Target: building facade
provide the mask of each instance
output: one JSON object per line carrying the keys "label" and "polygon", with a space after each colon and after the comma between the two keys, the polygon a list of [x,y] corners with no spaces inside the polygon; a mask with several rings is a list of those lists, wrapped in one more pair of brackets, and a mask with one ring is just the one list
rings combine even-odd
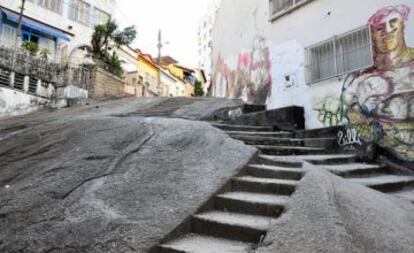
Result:
{"label": "building facade", "polygon": [[[76,48],[83,45],[89,45],[93,31],[95,25],[106,23],[111,16],[116,0],[27,0],[25,7],[22,30],[22,39],[30,41],[38,44],[40,48],[47,48],[51,54],[53,59],[57,61],[66,60],[69,55],[74,56],[71,52]],[[21,0],[5,0],[0,3],[1,10],[0,31],[0,44],[8,46],[14,45],[17,31],[18,13],[20,12]]]}
{"label": "building facade", "polygon": [[[211,3],[207,9],[205,14],[201,20],[199,25],[198,32],[198,53],[199,57],[198,68],[203,69],[206,75],[207,80],[205,84],[210,84],[212,73],[213,63],[212,36],[214,26],[221,0],[216,0]],[[205,87],[206,91],[208,87]]]}
{"label": "building facade", "polygon": [[179,80],[170,73],[168,69],[161,68],[161,76],[162,96],[165,97],[174,97],[183,96],[183,93],[181,93],[180,84],[180,80]]}
{"label": "building facade", "polygon": [[140,53],[138,60],[138,68],[137,77],[138,83],[142,88],[142,96],[149,97],[156,97],[160,96],[160,90],[158,86],[158,74],[159,68],[153,60],[151,56],[147,54]]}
{"label": "building facade", "polygon": [[252,104],[265,104],[269,110],[296,105],[305,108],[306,129],[311,129],[342,125],[347,126],[351,135],[356,135],[351,140],[373,141],[386,148],[402,159],[414,160],[414,4],[412,0],[349,0],[345,1],[329,0],[260,0],[256,1],[244,0],[228,0],[222,2],[213,33],[214,63],[213,92],[214,96],[240,98]]}

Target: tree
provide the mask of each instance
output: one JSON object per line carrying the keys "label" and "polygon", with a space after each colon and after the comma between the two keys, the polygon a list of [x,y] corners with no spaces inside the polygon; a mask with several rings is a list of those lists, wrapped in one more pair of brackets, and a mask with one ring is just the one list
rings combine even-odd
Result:
{"label": "tree", "polygon": [[92,51],[93,57],[96,62],[104,64],[110,72],[120,77],[122,76],[123,72],[122,66],[122,62],[116,54],[115,51],[109,54],[109,50],[116,46],[118,48],[124,45],[129,45],[135,40],[137,32],[134,26],[127,27],[123,31],[118,30],[118,26],[114,20],[110,20],[105,24],[95,26],[95,29],[91,41]]}
{"label": "tree", "polygon": [[196,97],[200,97],[204,96],[204,92],[203,87],[201,82],[197,80],[196,82],[195,80],[194,91]]}

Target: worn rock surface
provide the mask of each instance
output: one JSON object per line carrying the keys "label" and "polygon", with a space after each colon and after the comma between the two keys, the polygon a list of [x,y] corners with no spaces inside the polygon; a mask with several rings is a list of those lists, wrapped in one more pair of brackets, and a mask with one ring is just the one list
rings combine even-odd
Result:
{"label": "worn rock surface", "polygon": [[146,106],[150,107],[158,103],[160,99],[145,99],[138,101],[120,101],[48,113],[41,112],[19,119],[13,118],[2,121],[0,127],[0,252],[145,252],[190,215],[249,160],[256,150],[230,138],[225,134],[205,123],[174,119],[106,116],[120,114]]}
{"label": "worn rock surface", "polygon": [[238,99],[211,98],[204,98],[203,100],[197,101],[190,105],[184,106],[175,112],[174,111],[174,116],[195,120],[207,118],[215,112],[223,108],[228,108],[239,107],[243,106],[243,101]]}
{"label": "worn rock surface", "polygon": [[318,252],[329,253],[412,253],[414,248],[414,206],[409,202],[402,201],[362,186],[348,182],[327,172],[313,168],[307,165],[308,172],[301,182],[297,190],[290,200],[287,212],[279,219],[275,221],[263,247],[258,250],[259,253],[289,253],[293,252],[310,253]]}

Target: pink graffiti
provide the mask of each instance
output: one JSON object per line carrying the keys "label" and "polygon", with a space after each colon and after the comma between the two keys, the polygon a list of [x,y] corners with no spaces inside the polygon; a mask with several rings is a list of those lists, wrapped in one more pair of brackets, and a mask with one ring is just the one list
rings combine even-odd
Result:
{"label": "pink graffiti", "polygon": [[245,67],[249,67],[250,65],[250,57],[251,57],[249,53],[241,53],[239,56],[238,65],[239,67],[243,66]]}
{"label": "pink graffiti", "polygon": [[407,21],[411,10],[410,7],[404,5],[400,5],[398,6],[392,6],[383,8],[375,13],[369,20],[369,24],[373,27],[375,28],[381,25],[382,21],[391,14],[396,13],[400,15],[403,19],[405,21]]}

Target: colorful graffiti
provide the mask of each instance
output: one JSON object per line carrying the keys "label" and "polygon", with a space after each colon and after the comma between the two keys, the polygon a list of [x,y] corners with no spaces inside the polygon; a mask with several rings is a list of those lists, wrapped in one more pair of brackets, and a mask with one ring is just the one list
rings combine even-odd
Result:
{"label": "colorful graffiti", "polygon": [[238,55],[237,65],[237,69],[232,69],[228,66],[220,54],[218,57],[215,64],[215,69],[213,77],[213,84],[216,90],[216,95],[231,98],[240,98],[252,104],[266,104],[267,99],[271,94],[271,85],[272,81],[271,74],[271,67],[270,52],[265,39],[260,36],[258,36],[254,39],[252,49],[248,52],[243,52]]}
{"label": "colorful graffiti", "polygon": [[354,73],[348,76],[345,80],[339,100],[331,97],[326,98],[314,108],[318,113],[320,121],[326,125],[336,125],[345,123],[354,128],[362,139],[368,142],[374,142],[389,150],[401,159],[413,161],[414,157],[414,49],[407,47],[405,39],[405,26],[411,10],[408,6],[400,5],[383,8],[373,15],[368,21],[371,26],[374,51],[374,67],[359,73]]}

